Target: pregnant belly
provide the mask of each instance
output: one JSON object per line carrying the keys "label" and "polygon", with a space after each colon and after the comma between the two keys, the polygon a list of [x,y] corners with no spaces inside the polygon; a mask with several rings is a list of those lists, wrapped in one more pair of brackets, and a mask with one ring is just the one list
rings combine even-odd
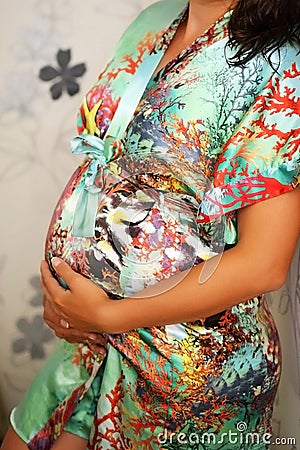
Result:
{"label": "pregnant belly", "polygon": [[57,256],[69,263],[73,269],[97,283],[113,297],[130,295],[174,274],[185,270],[199,262],[199,255],[209,255],[209,249],[203,246],[199,238],[196,221],[197,205],[193,199],[185,195],[158,190],[120,178],[105,168],[100,168],[96,182],[99,192],[97,198],[97,206],[93,221],[93,232],[91,236],[78,236],[74,231],[74,220],[77,214],[83,214],[78,208],[78,200],[85,185],[89,164],[87,160],[74,173],[63,192],[54,211],[47,235],[45,248],[46,257],[51,267],[51,258]]}

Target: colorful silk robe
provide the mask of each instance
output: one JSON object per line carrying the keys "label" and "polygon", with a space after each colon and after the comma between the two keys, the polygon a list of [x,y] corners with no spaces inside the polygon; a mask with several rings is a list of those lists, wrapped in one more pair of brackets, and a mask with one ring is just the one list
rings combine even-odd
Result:
{"label": "colorful silk robe", "polygon": [[[286,46],[272,56],[272,67],[259,55],[243,67],[231,67],[227,61],[233,53],[227,46],[227,26],[230,16],[229,11],[205,33],[151,78],[132,120],[121,142],[115,142],[113,157],[103,165],[87,157],[70,180],[54,212],[46,243],[46,256],[60,255],[77,270],[100,285],[115,299],[130,294],[201,262],[237,244],[237,213],[240,208],[285,193],[299,184],[300,109],[300,63],[294,47]],[[118,335],[107,336],[109,343],[107,355],[102,363],[85,345],[75,346],[62,341],[32,384],[24,400],[12,413],[12,424],[31,450],[48,449],[63,429],[88,439],[87,449],[262,449],[268,447],[273,403],[280,376],[280,345],[273,320],[262,296],[242,303],[215,316],[189,323],[135,330]],[[86,95],[78,117],[79,134],[103,137],[127,84],[141,62],[148,54],[168,45],[187,10],[183,1],[181,13],[167,30],[161,29],[160,18],[176,4],[175,0],[166,0],[151,6],[141,14],[122,37],[114,57],[101,74],[97,83]],[[76,205],[81,192],[88,185],[96,189],[100,202],[95,216],[93,236],[79,236],[74,233],[74,217],[78,212]]]}

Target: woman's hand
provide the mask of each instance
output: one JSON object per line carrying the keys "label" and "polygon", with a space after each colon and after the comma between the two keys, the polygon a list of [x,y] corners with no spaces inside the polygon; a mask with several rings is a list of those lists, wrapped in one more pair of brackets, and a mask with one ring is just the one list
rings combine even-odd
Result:
{"label": "woman's hand", "polygon": [[[102,313],[106,307],[111,301],[103,290],[94,283],[71,269],[70,266],[58,258],[52,258],[52,265],[58,276],[62,278],[69,288],[67,290],[63,288],[53,276],[46,261],[42,261],[41,266],[41,282],[44,294],[45,316],[45,320],[55,331],[58,336],[74,342],[79,338],[92,340],[87,336],[93,336],[97,333],[104,331],[101,327],[101,321]],[[95,342],[102,345],[103,340]]]}
{"label": "woman's hand", "polygon": [[[69,286],[70,290],[63,289],[52,275],[46,262],[42,262],[42,282],[45,295],[56,313],[71,326],[80,330],[112,334],[126,332],[133,329],[195,321],[221,312],[235,305],[266,292],[277,289],[283,284],[299,237],[300,221],[300,187],[291,191],[240,209],[238,213],[238,230],[239,240],[237,244],[223,253],[222,258],[217,256],[190,269],[184,276],[180,273],[147,288],[141,292],[118,301],[110,300],[104,291],[94,283],[73,271],[67,264],[56,258],[51,261],[57,273]],[[206,266],[208,271],[204,281],[199,282],[201,273]]]}
{"label": "woman's hand", "polygon": [[58,338],[62,338],[71,343],[83,343],[89,346],[90,349],[95,353],[99,353],[104,355],[106,353],[107,341],[104,336],[98,333],[91,333],[86,332],[73,328],[66,328],[66,324],[54,310],[49,301],[44,295],[44,320],[47,325],[53,330],[55,334]]}

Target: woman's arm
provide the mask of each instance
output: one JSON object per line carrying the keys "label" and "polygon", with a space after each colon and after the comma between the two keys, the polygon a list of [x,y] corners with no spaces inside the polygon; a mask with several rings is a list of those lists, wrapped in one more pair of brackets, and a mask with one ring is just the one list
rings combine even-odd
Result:
{"label": "woman's arm", "polygon": [[168,280],[162,281],[133,297],[117,301],[109,300],[103,291],[92,282],[77,274],[66,263],[59,263],[56,267],[57,272],[69,285],[71,291],[64,291],[52,276],[44,263],[42,267],[42,280],[46,296],[59,314],[73,326],[80,329],[111,333],[117,333],[140,327],[145,327],[192,321],[215,314],[262,293],[279,288],[284,282],[293,254],[299,234],[300,226],[300,188],[239,210],[238,215],[238,225],[239,243],[233,248],[224,252],[217,266],[203,284],[198,281],[204,266],[207,274],[210,267],[214,268],[215,264],[214,257],[208,263],[197,265],[184,275],[178,274]]}

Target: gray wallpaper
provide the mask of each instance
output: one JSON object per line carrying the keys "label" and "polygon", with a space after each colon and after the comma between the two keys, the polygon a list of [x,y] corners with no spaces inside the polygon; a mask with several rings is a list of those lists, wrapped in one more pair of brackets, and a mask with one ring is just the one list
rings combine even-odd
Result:
{"label": "gray wallpaper", "polygon": [[[76,0],[10,0],[1,11],[0,22],[0,144],[0,309],[1,340],[0,351],[1,360],[0,381],[0,433],[7,427],[9,410],[17,403],[32,378],[56,343],[54,335],[44,324],[42,318],[41,293],[39,282],[39,264],[43,254],[44,239],[53,208],[62,188],[78,162],[69,152],[69,140],[76,132],[76,112],[83,93],[94,81],[111,53],[114,46],[125,27],[150,0],[88,0],[84,1]],[[295,333],[298,332],[298,345],[300,345],[300,330],[291,328],[292,316],[299,315],[300,306],[299,267],[299,256],[296,257],[290,274],[287,287],[269,298],[280,330],[284,354],[284,367],[280,391],[277,398],[274,420],[274,430],[279,437],[297,437],[300,448],[299,374],[296,367],[300,349],[296,348]],[[298,302],[292,311],[291,296],[297,296]],[[291,449],[297,447],[290,444],[275,447]]]}

